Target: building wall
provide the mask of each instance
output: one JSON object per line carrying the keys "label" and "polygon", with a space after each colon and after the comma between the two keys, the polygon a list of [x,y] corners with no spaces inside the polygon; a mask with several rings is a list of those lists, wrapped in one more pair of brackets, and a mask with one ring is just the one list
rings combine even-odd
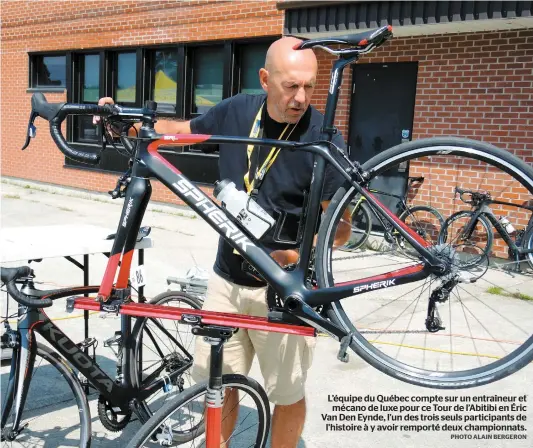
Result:
{"label": "building wall", "polygon": [[[28,80],[28,52],[134,45],[280,35],[283,28],[283,12],[277,10],[275,1],[251,2],[209,1],[167,2],[116,1],[103,4],[92,2],[47,2],[47,9],[32,1],[2,3],[1,109],[2,113],[2,175],[30,179],[98,191],[106,191],[115,184],[116,175],[66,168],[63,156],[53,144],[44,121],[38,119],[38,137],[23,154],[19,150],[25,138],[31,92],[27,94]],[[457,135],[485,141],[510,151],[529,163],[533,164],[533,29],[514,31],[394,38],[386,45],[361,59],[360,63],[419,61],[413,132],[413,139],[442,135]],[[321,111],[325,107],[332,56],[318,50],[319,71],[314,103]],[[351,86],[351,70],[346,70],[336,115],[336,124],[344,136],[348,136],[349,109]],[[442,189],[436,197],[448,198],[454,177],[443,167],[432,166],[433,172],[442,176]],[[153,200],[174,202],[178,200],[155,181]],[[66,101],[66,94],[47,94],[48,100],[53,102]],[[423,188],[413,198],[414,203],[428,202]],[[453,204],[442,204],[444,214],[449,213]],[[525,192],[513,192],[517,199],[523,199]],[[417,168],[412,166],[412,175],[417,175]]]}
{"label": "building wall", "polygon": [[[23,154],[19,150],[24,141],[30,109],[31,93],[27,93],[28,83],[28,52],[155,44],[168,42],[201,41],[247,37],[281,35],[283,26],[283,12],[277,10],[275,1],[205,1],[169,1],[148,2],[144,1],[71,2],[57,1],[47,2],[45,9],[42,3],[30,1],[2,2],[1,108],[2,116],[2,152],[1,165],[2,175],[23,178],[103,192],[113,188],[116,182],[116,175],[64,167],[64,157],[51,140],[46,122],[37,118],[37,137]],[[157,182],[153,182],[153,200],[177,203],[178,199]],[[66,94],[45,93],[49,102],[66,102]]]}

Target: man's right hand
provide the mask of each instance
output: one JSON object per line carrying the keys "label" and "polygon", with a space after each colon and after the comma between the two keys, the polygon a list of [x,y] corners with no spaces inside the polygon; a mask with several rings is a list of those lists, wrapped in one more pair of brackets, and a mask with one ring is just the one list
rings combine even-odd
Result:
{"label": "man's right hand", "polygon": [[[103,97],[99,99],[98,104],[100,106],[102,106],[106,104],[114,104],[114,100],[110,97]],[[100,116],[93,116],[93,123],[94,125],[98,124],[100,120]]]}
{"label": "man's right hand", "polygon": [[[175,121],[168,119],[160,118],[156,123],[154,128],[157,133],[162,134],[191,134],[190,121]],[[103,97],[98,100],[98,105],[102,106],[106,104],[115,104],[114,100],[110,97]],[[100,116],[93,116],[93,123],[94,125],[98,124],[100,120]],[[130,135],[134,136],[136,133],[132,130],[130,130]],[[134,126],[138,129],[141,124],[137,124]]]}

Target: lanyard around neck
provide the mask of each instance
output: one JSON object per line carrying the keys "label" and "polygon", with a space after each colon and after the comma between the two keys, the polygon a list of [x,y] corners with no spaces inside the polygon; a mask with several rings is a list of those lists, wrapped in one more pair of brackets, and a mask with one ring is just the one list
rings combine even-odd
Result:
{"label": "lanyard around neck", "polygon": [[[244,176],[244,182],[248,195],[254,190],[254,187],[258,189],[268,171],[274,162],[280,152],[280,148],[272,148],[269,154],[260,168],[256,170],[253,176],[253,180],[249,180],[252,176],[252,157],[254,150],[254,145],[247,145],[248,167],[248,171]],[[257,138],[262,132],[264,124],[262,122],[264,103],[263,103],[256,116],[250,134],[249,138]],[[289,127],[288,123],[278,138],[278,141],[282,139]],[[257,165],[259,164],[259,160],[257,160]]]}

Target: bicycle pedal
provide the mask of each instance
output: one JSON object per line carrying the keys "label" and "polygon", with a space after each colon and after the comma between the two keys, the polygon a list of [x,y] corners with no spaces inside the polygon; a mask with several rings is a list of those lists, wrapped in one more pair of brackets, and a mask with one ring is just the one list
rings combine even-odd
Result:
{"label": "bicycle pedal", "polygon": [[339,351],[337,357],[341,362],[347,363],[349,360],[349,355],[347,352],[347,350],[351,341],[353,333],[349,333],[341,339],[341,341]]}
{"label": "bicycle pedal", "polygon": [[122,335],[121,331],[117,331],[116,333],[115,331],[115,335],[109,338],[104,341],[104,347],[110,347],[113,345],[120,345],[122,342]]}
{"label": "bicycle pedal", "polygon": [[83,349],[88,348],[93,346],[97,343],[97,339],[92,337],[90,337],[76,344],[79,347],[77,348]]}
{"label": "bicycle pedal", "polygon": [[337,357],[341,362],[348,363],[349,359],[349,355],[346,351],[343,353],[342,354],[340,350],[337,356]]}

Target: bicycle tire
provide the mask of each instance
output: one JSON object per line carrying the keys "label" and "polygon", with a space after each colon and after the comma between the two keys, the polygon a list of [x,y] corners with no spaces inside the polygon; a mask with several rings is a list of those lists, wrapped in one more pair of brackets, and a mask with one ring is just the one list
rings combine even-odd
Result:
{"label": "bicycle tire", "polygon": [[[421,212],[431,215],[435,218],[434,222],[423,217],[415,220],[415,224],[411,225],[415,231],[427,241],[434,244],[438,239],[442,226],[445,221],[440,212],[432,206],[418,205],[410,207],[403,212],[399,217],[402,222],[407,223],[410,217],[412,217]],[[414,256],[413,250],[409,244],[406,245],[402,238],[396,235],[396,242],[400,250],[405,256],[410,257]],[[437,230],[430,228],[433,226],[438,223],[439,227]],[[424,226],[424,222],[428,223]]]}
{"label": "bicycle tire", "polygon": [[[370,210],[364,202],[360,202],[358,207],[354,208],[354,210],[351,214],[352,222],[352,231],[350,239],[348,241],[341,249],[350,252],[355,251],[363,246],[367,241],[370,235],[372,228],[372,218]],[[355,230],[354,229],[354,221],[356,221]]]}
{"label": "bicycle tire", "polygon": [[[268,399],[265,392],[258,382],[248,377],[241,375],[228,374],[222,376],[222,386],[226,388],[231,388],[247,392],[257,406],[258,420],[257,436],[253,445],[246,445],[258,448],[266,446],[270,425],[270,408]],[[156,412],[152,418],[142,426],[128,445],[128,448],[135,448],[145,446],[146,443],[152,439],[159,428],[170,416],[189,404],[189,403],[205,394],[207,390],[207,382],[202,382],[197,384],[181,393],[175,400],[167,403],[160,409]],[[202,424],[202,430],[198,429],[195,433],[190,435],[185,442],[191,441],[204,433]]]}
{"label": "bicycle tire", "polygon": [[[331,321],[352,335],[350,346],[353,351],[371,365],[387,375],[412,384],[439,389],[456,389],[484,385],[503,378],[519,370],[533,360],[533,337],[528,329],[526,335],[527,339],[502,357],[497,357],[496,361],[489,359],[490,364],[461,371],[431,370],[424,366],[420,367],[398,361],[385,352],[388,347],[378,348],[363,336],[364,329],[359,330],[352,322],[340,301],[334,301],[328,306],[327,315]],[[456,157],[461,167],[465,158],[472,159],[477,163],[461,168],[462,172],[467,168],[476,169],[478,165],[485,163],[500,173],[508,175],[522,187],[528,196],[533,194],[533,169],[518,158],[508,152],[485,143],[466,139],[450,137],[423,139],[401,144],[380,153],[363,165],[363,169],[372,176],[376,176],[404,162],[408,163],[429,157],[431,161]],[[348,181],[333,197],[320,226],[317,243],[316,264],[317,279],[320,289],[334,286],[332,246],[337,225],[344,209],[356,192]],[[358,308],[365,301],[358,300]],[[382,293],[383,289],[379,289],[377,293]],[[345,280],[339,276],[338,281]],[[396,351],[400,353],[401,345]]]}
{"label": "bicycle tire", "polygon": [[[492,249],[494,237],[491,224],[485,216],[479,214],[477,221],[480,222],[486,233],[486,242],[483,247],[473,242],[471,244],[477,247],[481,250],[481,254],[464,263],[465,266],[473,266],[482,261],[488,257]],[[450,227],[451,229],[454,222],[464,217],[470,222],[474,212],[465,210],[461,210],[453,214],[445,220],[444,224],[441,229],[438,240],[439,244],[449,243],[452,241],[448,235]],[[476,223],[473,230],[475,230],[477,223]],[[472,236],[470,234],[469,240]],[[468,244],[467,242],[462,244]]]}
{"label": "bicycle tire", "polygon": [[[90,446],[91,436],[91,419],[90,412],[86,396],[80,383],[77,377],[73,374],[72,369],[65,359],[58,353],[41,344],[37,343],[37,348],[33,374],[30,382],[28,394],[21,420],[20,427],[24,426],[24,415],[28,412],[28,406],[31,402],[32,392],[32,382],[35,376],[35,372],[41,367],[41,360],[45,360],[50,366],[58,371],[60,376],[64,378],[74,396],[78,412],[71,413],[80,416],[80,427],[79,440],[76,440],[76,446],[83,448]],[[6,412],[11,415],[12,407],[12,400],[3,399],[2,415]],[[25,429],[16,437],[24,438],[26,434],[39,433],[42,429],[31,429],[36,427],[30,425],[29,430]],[[10,417],[6,416],[6,423],[1,427],[2,439],[3,443],[5,431],[10,431]],[[46,370],[46,374],[47,380],[54,382],[53,387],[58,388],[58,381],[53,381],[54,376],[53,371]],[[55,395],[54,405],[60,404],[66,401],[59,396]],[[21,446],[28,446],[28,440],[21,440]],[[13,393],[15,389],[8,386],[7,393]],[[42,416],[49,422],[51,414],[47,414]],[[16,446],[17,438],[10,442],[10,446]],[[36,418],[31,418],[28,423],[35,422]],[[43,406],[49,406],[49,404],[39,404]],[[68,427],[74,427],[70,423]],[[62,437],[66,437],[65,433]]]}
{"label": "bicycle tire", "polygon": [[[138,354],[143,353],[143,362],[146,362],[146,354],[157,360],[150,359],[147,363],[148,367],[139,371],[139,364],[135,362],[133,384],[142,389],[144,384],[142,376],[148,374],[147,370],[150,369],[150,375],[154,370],[162,369],[161,374],[167,376],[183,366],[188,358],[187,354],[183,352],[178,343],[189,351],[194,341],[194,337],[190,331],[190,325],[182,324],[177,321],[147,318],[138,318],[132,331],[132,335],[135,342],[134,351],[136,360],[140,359]],[[158,305],[174,304],[180,307],[188,306],[192,309],[202,309],[202,303],[196,296],[180,291],[166,291],[152,298],[148,303]],[[143,403],[143,407],[147,415],[152,416],[159,403],[155,399],[163,398],[163,403],[176,395],[158,390]],[[172,384],[171,389],[181,393],[184,387],[189,387],[192,383],[187,372],[183,372]],[[181,334],[182,330],[189,336],[188,341],[184,341]],[[171,329],[164,326],[175,326],[176,334],[170,334]],[[148,339],[153,345],[147,348],[144,344]],[[161,366],[156,366],[158,355],[161,361]],[[167,343],[163,340],[165,336],[169,338]],[[160,331],[163,327],[168,334]],[[156,324],[150,327],[149,323]]]}

